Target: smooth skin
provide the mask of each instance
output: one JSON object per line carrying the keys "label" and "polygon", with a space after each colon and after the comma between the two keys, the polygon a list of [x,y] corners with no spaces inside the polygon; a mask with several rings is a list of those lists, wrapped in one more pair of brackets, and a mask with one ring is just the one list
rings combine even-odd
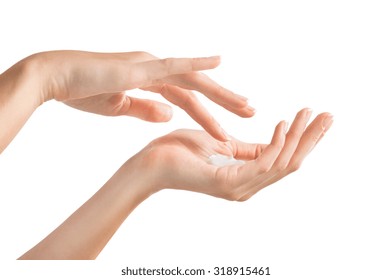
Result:
{"label": "smooth skin", "polygon": [[[174,59],[164,62],[154,59],[136,63],[136,68],[129,72],[129,67],[121,69],[110,77],[115,85],[110,86],[110,81],[102,81],[111,71],[97,68],[92,75],[83,65],[83,58],[88,65],[92,61],[89,53],[64,52],[72,57],[76,54],[81,56],[73,62],[63,58],[65,53],[59,52],[60,59],[51,58],[59,63],[57,72],[52,68],[54,77],[50,82],[49,72],[45,83],[28,79],[27,85],[19,84],[16,77],[16,81],[3,78],[16,70],[10,69],[0,77],[0,101],[1,111],[13,112],[7,108],[16,105],[15,101],[23,94],[9,89],[26,89],[34,85],[40,85],[38,92],[42,102],[53,98],[67,102],[71,106],[94,113],[115,112],[107,115],[120,115],[127,111],[130,115],[150,120],[148,115],[141,115],[130,106],[124,105],[124,111],[108,110],[113,103],[118,105],[124,102],[112,102],[111,97],[128,99],[119,88],[138,87],[159,92],[166,98],[183,108],[209,132],[193,130],[178,130],[153,141],[137,154],[128,160],[101,189],[62,224],[38,244],[19,258],[22,259],[95,259],[130,213],[143,201],[153,194],[164,189],[179,189],[203,193],[228,200],[245,201],[262,189],[298,169],[305,158],[332,125],[333,119],[329,113],[321,113],[307,126],[312,112],[308,109],[303,109],[298,113],[289,129],[287,122],[283,121],[278,124],[269,144],[249,144],[225,135],[196,100],[189,89],[193,88],[201,91],[212,100],[233,112],[243,116],[251,116],[254,110],[247,105],[245,99],[221,87],[198,71],[215,65],[217,58],[185,59]],[[209,164],[208,159],[211,154],[223,154],[244,160],[246,164],[220,167]],[[37,101],[26,93],[25,101],[29,106],[22,105],[25,110]],[[150,107],[152,114],[167,106],[154,103]],[[5,147],[11,139],[9,134],[0,138],[1,145]],[[17,121],[19,126],[33,112],[25,113]],[[110,54],[120,59],[122,65],[123,54]],[[56,56],[56,52],[43,53],[43,56]],[[0,113],[0,120],[2,124],[7,114]],[[190,71],[185,74],[178,74],[178,69]],[[98,62],[105,64],[100,58],[102,54],[97,54]],[[71,92],[69,84],[76,84]],[[142,105],[154,101],[140,101]],[[137,56],[150,56],[143,52]],[[116,87],[124,82],[125,87]],[[53,87],[41,86],[48,83]],[[199,87],[192,83],[199,82]],[[112,66],[110,58],[108,65]],[[64,79],[54,78],[60,76]],[[124,54],[128,58],[130,54]]]}
{"label": "smooth skin", "polygon": [[218,140],[227,141],[227,135],[217,122],[200,103],[195,94],[191,90],[199,91],[213,101],[230,111],[242,117],[250,117],[254,115],[254,109],[248,105],[247,99],[224,88],[199,71],[212,69],[218,66],[220,62],[220,57],[194,58],[173,58],[159,59],[147,52],[113,53],[97,53],[77,51],[52,51],[32,55],[22,60],[0,75],[0,153],[5,149],[34,111],[44,102],[54,99],[77,109],[93,113],[109,116],[127,115],[153,122],[165,122],[170,120],[172,116],[171,106],[159,102],[131,97],[125,94],[125,91],[138,88],[158,93],[172,103],[182,108],[209,133]]}

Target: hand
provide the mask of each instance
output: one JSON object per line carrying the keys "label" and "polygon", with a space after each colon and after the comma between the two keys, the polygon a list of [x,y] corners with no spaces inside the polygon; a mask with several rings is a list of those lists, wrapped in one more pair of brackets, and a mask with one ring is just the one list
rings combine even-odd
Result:
{"label": "hand", "polygon": [[131,97],[125,94],[125,91],[137,88],[158,93],[172,103],[182,108],[209,133],[218,140],[227,141],[227,135],[217,122],[201,104],[191,90],[199,91],[213,101],[230,111],[242,117],[252,117],[255,110],[247,105],[247,99],[222,87],[199,71],[215,68],[219,65],[220,61],[219,57],[200,58],[177,58],[159,59],[152,55],[144,52],[116,53],[96,53],[76,51],[54,51],[36,54],[26,59],[33,65],[39,74],[40,93],[45,101],[55,99],[75,108],[93,113],[111,116],[127,115],[154,122],[163,122],[171,119],[172,113],[170,106],[159,102]]}
{"label": "hand", "polygon": [[[303,109],[297,115],[286,135],[287,122],[280,122],[276,128],[270,144],[248,144],[235,139],[225,143],[217,141],[203,131],[185,130],[179,130],[153,141],[141,152],[144,160],[144,168],[148,171],[149,185],[153,192],[166,188],[180,189],[199,192],[226,199],[240,201],[245,201],[263,188],[279,180],[299,168],[303,160],[319,141],[332,124],[333,120],[329,113],[323,113],[317,116],[307,128],[306,125],[311,115],[311,110]],[[247,161],[242,165],[235,165],[220,167],[209,164],[207,159],[214,154],[222,154]]]}
{"label": "hand", "polygon": [[[125,163],[101,189],[75,212],[63,223],[44,239],[21,257],[21,259],[94,259],[104,247],[129,214],[144,200],[150,195],[164,188],[180,189],[199,192],[230,200],[245,201],[261,189],[273,183],[299,168],[306,155],[310,152],[323,136],[332,124],[332,116],[327,113],[319,114],[312,123],[306,128],[307,123],[311,114],[310,110],[304,109],[298,113],[287,134],[285,132],[286,122],[280,122],[277,126],[270,144],[247,144],[235,139],[225,143],[219,142],[203,131],[185,130],[179,130],[155,140]],[[215,166],[208,163],[209,157],[215,154],[222,154],[245,160],[246,164],[220,167]]]}

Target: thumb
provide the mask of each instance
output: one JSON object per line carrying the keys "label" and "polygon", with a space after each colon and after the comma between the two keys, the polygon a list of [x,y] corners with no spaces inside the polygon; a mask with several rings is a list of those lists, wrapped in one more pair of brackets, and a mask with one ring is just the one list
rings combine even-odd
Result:
{"label": "thumb", "polygon": [[172,117],[173,111],[172,113],[172,108],[168,105],[163,103],[151,100],[145,99],[140,99],[132,97],[126,96],[128,102],[124,102],[124,104],[128,104],[128,108],[122,108],[123,115],[135,117],[146,121],[153,122],[165,122],[169,121]]}

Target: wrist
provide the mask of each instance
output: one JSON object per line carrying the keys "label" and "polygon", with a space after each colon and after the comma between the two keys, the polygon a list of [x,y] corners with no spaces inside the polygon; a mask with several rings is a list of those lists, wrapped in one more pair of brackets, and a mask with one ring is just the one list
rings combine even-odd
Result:
{"label": "wrist", "polygon": [[38,107],[45,101],[39,86],[40,82],[36,76],[40,71],[26,59],[24,59],[16,64],[0,75],[0,120],[2,131],[0,131],[0,153],[4,150],[16,135],[34,111]]}
{"label": "wrist", "polygon": [[41,79],[42,75],[42,71],[34,54],[18,62],[10,68],[0,75],[0,86],[1,84],[0,92],[4,98],[11,100],[21,99],[25,105],[28,105],[34,109],[38,107],[44,102],[50,99],[43,92]]}
{"label": "wrist", "polygon": [[157,175],[150,161],[146,160],[145,151],[143,150],[135,155],[126,162],[121,167],[113,178],[117,176],[118,183],[124,187],[129,194],[128,197],[136,198],[139,204],[140,203],[147,198],[160,190],[159,186],[156,182],[156,177]]}
{"label": "wrist", "polygon": [[23,83],[28,87],[37,101],[38,104],[41,105],[45,102],[54,99],[52,92],[54,90],[53,85],[50,89],[48,78],[52,75],[51,70],[47,68],[49,64],[45,57],[44,53],[37,53],[39,54],[34,54],[26,58],[19,62],[21,65],[21,78],[23,79]]}
{"label": "wrist", "polygon": [[144,176],[139,176],[143,173],[133,168],[137,161],[133,158],[128,161],[107,181],[105,185],[75,212],[62,224],[48,236],[28,252],[21,257],[21,259],[95,259],[113,235],[128,216],[140,203],[152,194],[146,186],[146,181]]}

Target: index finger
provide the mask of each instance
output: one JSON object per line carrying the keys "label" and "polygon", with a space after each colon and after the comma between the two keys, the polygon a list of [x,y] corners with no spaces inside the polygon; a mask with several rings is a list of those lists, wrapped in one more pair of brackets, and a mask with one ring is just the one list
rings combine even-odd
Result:
{"label": "index finger", "polygon": [[248,160],[254,160],[260,155],[267,145],[266,144],[262,144],[250,143],[243,142],[235,138],[231,137],[232,141],[226,142],[230,145],[233,155],[233,157],[237,159],[250,161]]}
{"label": "index finger", "polygon": [[255,112],[254,108],[250,107],[248,104],[247,98],[231,91],[223,87],[203,73],[195,72],[185,74],[172,76],[167,77],[164,81],[180,87],[191,90],[195,90],[201,93],[214,102],[226,109],[242,117],[249,117],[253,116]]}
{"label": "index finger", "polygon": [[220,62],[220,56],[211,56],[213,57],[189,58],[170,58],[146,61],[134,64],[130,66],[128,76],[130,77],[125,81],[127,89],[137,88],[149,86],[154,84],[158,81],[168,76],[188,73],[191,72],[212,69],[218,66]]}

